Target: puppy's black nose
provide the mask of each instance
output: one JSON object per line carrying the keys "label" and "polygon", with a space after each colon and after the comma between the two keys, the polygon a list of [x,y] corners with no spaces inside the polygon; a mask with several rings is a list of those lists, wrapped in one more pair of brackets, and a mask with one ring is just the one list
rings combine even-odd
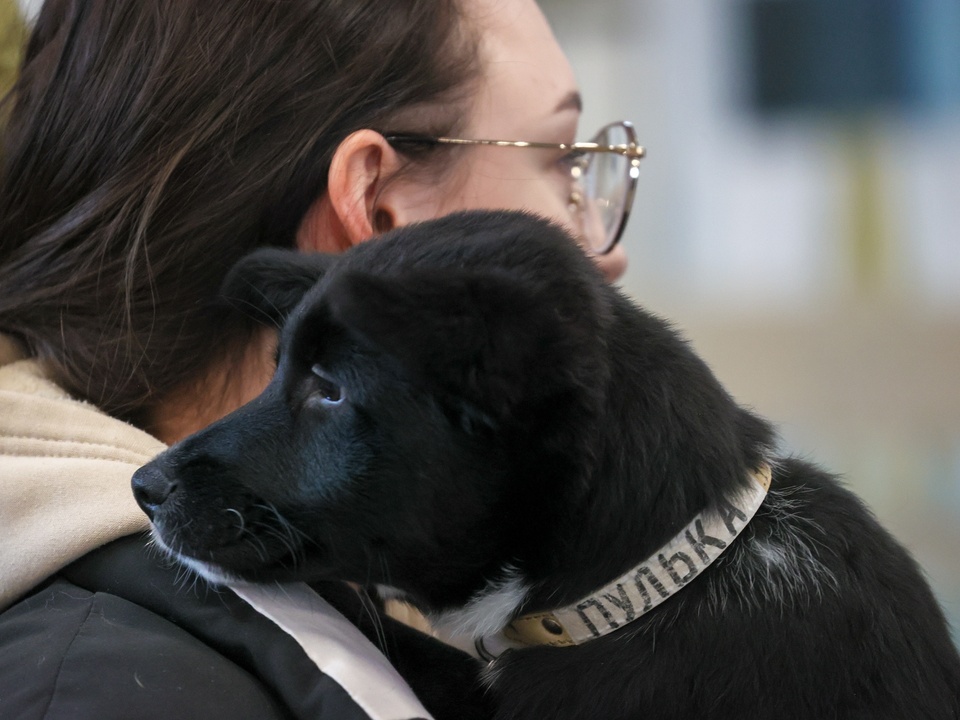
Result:
{"label": "puppy's black nose", "polygon": [[176,481],[170,479],[156,463],[150,463],[135,472],[132,479],[132,487],[135,499],[141,508],[152,521],[160,506],[176,491],[178,486]]}

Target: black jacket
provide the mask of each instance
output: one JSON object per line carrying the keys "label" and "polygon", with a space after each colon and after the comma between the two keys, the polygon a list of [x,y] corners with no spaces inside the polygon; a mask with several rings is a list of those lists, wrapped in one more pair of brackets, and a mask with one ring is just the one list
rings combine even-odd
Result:
{"label": "black jacket", "polygon": [[71,719],[228,718],[232,720],[286,718],[369,720],[368,716],[339,684],[316,668],[295,640],[228,590],[213,589],[159,558],[142,537],[125,537],[81,558],[0,615],[0,719]]}

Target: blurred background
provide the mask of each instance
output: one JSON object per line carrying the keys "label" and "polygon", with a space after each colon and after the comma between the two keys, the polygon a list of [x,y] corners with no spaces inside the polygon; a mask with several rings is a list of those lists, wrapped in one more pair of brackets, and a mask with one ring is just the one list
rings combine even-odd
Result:
{"label": "blurred background", "polygon": [[736,398],[779,424],[784,448],[839,473],[923,565],[960,639],[960,0],[603,0],[540,0],[575,68],[586,102],[581,139],[610,120],[631,119],[649,153],[642,166],[634,211],[624,237],[632,262],[622,285],[641,305],[671,320],[689,339]]}
{"label": "blurred background", "polygon": [[[632,262],[622,286],[645,307],[675,322],[738,400],[778,423],[785,448],[839,473],[922,563],[960,639],[960,0],[540,0],[576,70],[586,102],[582,139],[610,120],[631,119],[649,153],[642,166],[634,212],[624,237]],[[22,31],[15,17],[18,1],[28,17],[40,5],[37,0],[0,0],[0,87],[8,81],[16,58],[9,45]]]}

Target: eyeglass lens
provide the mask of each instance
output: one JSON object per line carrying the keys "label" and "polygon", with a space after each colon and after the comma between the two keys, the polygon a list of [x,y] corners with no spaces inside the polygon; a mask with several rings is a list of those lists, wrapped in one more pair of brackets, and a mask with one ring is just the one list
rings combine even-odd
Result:
{"label": "eyeglass lens", "polygon": [[[599,253],[607,251],[614,243],[623,220],[631,180],[629,174],[630,159],[618,153],[588,153],[587,162],[581,177],[584,194],[587,200],[585,221],[591,225],[585,228],[591,237],[593,250]],[[600,145],[623,145],[631,141],[626,129],[619,123],[602,128],[592,141]]]}

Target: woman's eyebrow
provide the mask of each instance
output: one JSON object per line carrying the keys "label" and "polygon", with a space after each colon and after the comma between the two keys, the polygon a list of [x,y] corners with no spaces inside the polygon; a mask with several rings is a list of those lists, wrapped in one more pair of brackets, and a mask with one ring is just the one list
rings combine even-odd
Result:
{"label": "woman's eyebrow", "polygon": [[577,91],[570,91],[560,102],[555,109],[555,112],[560,112],[572,109],[582,113],[583,103],[581,94]]}

